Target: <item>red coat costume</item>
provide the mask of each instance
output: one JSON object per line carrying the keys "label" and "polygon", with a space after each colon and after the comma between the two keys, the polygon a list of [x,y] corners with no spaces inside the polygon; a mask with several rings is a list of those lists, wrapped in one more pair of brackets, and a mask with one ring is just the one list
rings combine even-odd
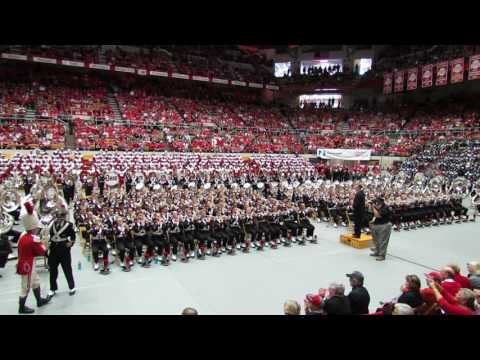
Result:
{"label": "red coat costume", "polygon": [[26,233],[19,238],[18,245],[18,253],[17,274],[22,275],[30,275],[32,271],[34,263],[34,258],[40,256],[45,256],[46,250],[44,245],[40,242],[38,237],[28,233]]}

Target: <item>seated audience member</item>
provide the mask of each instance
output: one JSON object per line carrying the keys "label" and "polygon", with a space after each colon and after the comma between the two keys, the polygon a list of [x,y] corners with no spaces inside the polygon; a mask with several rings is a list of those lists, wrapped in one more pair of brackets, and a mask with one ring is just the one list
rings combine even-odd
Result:
{"label": "seated audience member", "polygon": [[460,271],[461,271],[459,266],[455,264],[448,264],[447,266],[453,270],[454,274],[454,275],[453,279],[460,284],[461,288],[467,288],[472,289],[471,286],[470,282],[468,277],[461,275]]}
{"label": "seated audience member", "polygon": [[398,297],[397,303],[408,304],[411,308],[415,309],[423,304],[424,302],[420,292],[421,287],[421,283],[419,278],[415,275],[406,275],[406,282],[401,286],[401,290],[402,294]]}
{"label": "seated audience member", "polygon": [[300,315],[301,311],[301,308],[297,301],[291,300],[287,300],[284,305],[284,314],[287,315]]}
{"label": "seated audience member", "polygon": [[472,261],[467,264],[469,284],[472,289],[480,289],[480,263],[478,262]]}
{"label": "seated audience member", "polygon": [[476,289],[474,290],[473,291],[475,296],[476,302],[475,304],[476,308],[475,315],[480,315],[480,290]]}
{"label": "seated audience member", "polygon": [[185,308],[182,312],[182,315],[198,315],[198,313],[196,309],[189,307]]}
{"label": "seated audience member", "polygon": [[433,292],[435,296],[437,302],[443,311],[447,315],[474,315],[475,307],[475,296],[472,290],[463,288],[459,290],[455,296],[453,296],[440,285],[436,282],[430,278],[427,281]]}
{"label": "seated audience member", "polygon": [[325,296],[324,307],[325,313],[328,315],[348,315],[352,314],[350,306],[349,298],[345,294],[345,287],[341,284],[333,283],[329,286],[328,291],[321,289],[319,296]]}
{"label": "seated audience member", "polygon": [[368,314],[369,310],[370,298],[369,294],[367,290],[364,286],[364,278],[363,274],[357,271],[355,271],[350,274],[345,274],[350,280],[350,284],[352,288],[351,292],[347,295],[350,303],[351,311],[353,315],[357,315]]}
{"label": "seated audience member", "polygon": [[410,305],[403,303],[396,303],[393,308],[392,315],[414,315],[414,311],[412,307]]}
{"label": "seated audience member", "polygon": [[321,296],[317,294],[316,295],[312,294],[308,294],[305,299],[304,302],[305,311],[305,315],[325,315],[324,309],[324,304],[323,300]]}
{"label": "seated audience member", "polygon": [[458,291],[462,288],[461,284],[455,280],[455,272],[452,268],[447,266],[447,267],[442,268],[440,272],[443,277],[443,282],[442,280],[441,286],[453,296],[455,296]]}

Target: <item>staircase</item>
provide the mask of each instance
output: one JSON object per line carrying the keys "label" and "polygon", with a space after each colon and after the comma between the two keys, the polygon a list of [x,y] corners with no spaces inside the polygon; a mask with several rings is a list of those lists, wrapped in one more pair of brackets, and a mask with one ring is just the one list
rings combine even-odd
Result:
{"label": "staircase", "polygon": [[115,98],[114,94],[110,93],[107,98],[107,101],[110,106],[111,106],[114,118],[113,120],[116,121],[121,121],[122,119],[120,108],[116,99]]}
{"label": "staircase", "polygon": [[74,150],[76,147],[76,140],[74,136],[74,135],[67,133],[65,135],[65,147],[66,149],[70,149]]}

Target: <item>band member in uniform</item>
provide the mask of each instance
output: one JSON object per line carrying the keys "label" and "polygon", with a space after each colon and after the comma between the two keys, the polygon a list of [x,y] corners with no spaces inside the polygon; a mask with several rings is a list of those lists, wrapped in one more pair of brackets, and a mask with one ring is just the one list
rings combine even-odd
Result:
{"label": "band member in uniform", "polygon": [[364,220],[365,214],[365,194],[363,191],[363,187],[360,183],[357,187],[357,192],[355,196],[353,204],[354,220],[354,232],[353,237],[360,238],[361,234],[362,225]]}
{"label": "band member in uniform", "polygon": [[90,234],[92,243],[91,247],[94,264],[94,269],[96,272],[99,268],[99,251],[102,251],[103,257],[103,269],[99,272],[103,274],[107,274],[110,272],[109,267],[109,262],[108,258],[109,250],[107,245],[106,236],[107,236],[104,230],[104,226],[99,218],[98,218],[90,230]]}
{"label": "band member in uniform", "polygon": [[[205,210],[202,210],[202,213],[197,216],[195,220],[196,237],[199,241],[199,259],[205,259],[205,254],[210,256],[212,248],[212,244],[216,241],[211,235],[210,227],[210,223],[207,218]],[[205,251],[205,244],[207,249],[205,253]]]}
{"label": "band member in uniform", "polygon": [[[137,262],[143,266],[147,268],[150,264],[154,253],[154,245],[152,241],[148,236],[149,226],[146,222],[145,215],[141,213],[137,216],[138,220],[134,224],[132,228],[132,234],[134,239],[138,257]],[[144,244],[147,248],[142,258],[143,246]]]}
{"label": "band member in uniform", "polygon": [[302,204],[300,204],[299,215],[299,223],[301,228],[300,232],[302,233],[304,228],[305,230],[306,228],[307,238],[310,242],[314,240],[314,232],[315,228],[310,222],[308,216],[306,208],[305,210],[305,206],[302,202]]}
{"label": "band member in uniform", "polygon": [[37,306],[40,307],[46,304],[50,301],[50,297],[44,298],[41,297],[40,280],[35,268],[35,257],[46,256],[46,249],[39,237],[41,226],[33,206],[31,203],[24,203],[27,212],[21,219],[23,225],[25,229],[26,233],[21,236],[18,243],[18,253],[17,272],[21,277],[21,293],[19,299],[19,308],[18,312],[21,314],[29,314],[35,311],[25,305],[31,287],[37,302]]}
{"label": "band member in uniform", "polygon": [[[133,261],[135,250],[134,242],[132,240],[129,226],[125,223],[123,217],[118,217],[117,224],[114,229],[115,238],[117,247],[119,254],[121,265],[123,271],[129,271],[132,265],[134,265]],[[127,252],[128,250],[128,256],[125,256]]]}
{"label": "band member in uniform", "polygon": [[168,223],[168,233],[171,244],[173,248],[172,260],[176,262],[178,251],[178,242],[184,242],[183,236],[183,232],[182,223],[178,215],[177,211],[174,211],[171,218]]}
{"label": "band member in uniform", "polygon": [[185,256],[192,258],[196,257],[194,252],[195,246],[195,224],[193,218],[192,210],[188,208],[186,216],[183,219],[182,226],[184,230],[184,238]]}
{"label": "band member in uniform", "polygon": [[154,244],[157,248],[158,255],[161,257],[161,261],[162,265],[168,265],[169,261],[170,251],[171,253],[169,239],[168,241],[167,227],[160,213],[156,213],[153,222],[151,226],[151,238]]}
{"label": "band member in uniform", "polygon": [[50,229],[50,247],[48,257],[48,263],[50,275],[50,287],[49,296],[54,296],[57,290],[58,265],[60,264],[67,280],[69,288],[69,294],[74,295],[76,293],[71,261],[71,248],[75,243],[76,235],[72,223],[67,221],[68,211],[63,205],[56,212],[56,217]]}

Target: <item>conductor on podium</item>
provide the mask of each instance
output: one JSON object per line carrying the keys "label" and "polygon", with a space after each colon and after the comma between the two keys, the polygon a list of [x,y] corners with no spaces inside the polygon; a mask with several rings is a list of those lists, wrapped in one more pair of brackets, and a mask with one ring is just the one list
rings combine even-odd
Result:
{"label": "conductor on podium", "polygon": [[360,183],[356,188],[357,192],[355,196],[353,204],[354,222],[354,231],[353,238],[360,238],[361,234],[361,230],[362,224],[364,220],[365,214],[365,194],[363,191],[363,187]]}

